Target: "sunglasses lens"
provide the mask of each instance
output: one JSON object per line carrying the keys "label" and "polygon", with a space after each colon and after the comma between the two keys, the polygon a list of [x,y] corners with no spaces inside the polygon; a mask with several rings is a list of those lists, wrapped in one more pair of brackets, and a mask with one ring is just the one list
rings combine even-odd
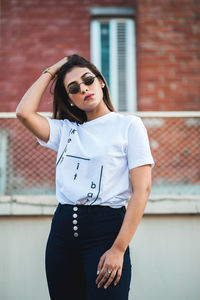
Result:
{"label": "sunglasses lens", "polygon": [[84,79],[84,83],[87,85],[91,85],[94,81],[95,77],[91,76],[88,76],[88,77]]}
{"label": "sunglasses lens", "polygon": [[[69,87],[69,93],[74,94],[76,94],[80,92],[80,85],[78,84],[73,84],[73,85]],[[83,79],[83,83],[86,85],[91,85],[94,81],[95,77],[91,76],[89,76]]]}
{"label": "sunglasses lens", "polygon": [[75,84],[69,88],[69,93],[74,94],[78,93],[80,90],[80,88],[78,84]]}

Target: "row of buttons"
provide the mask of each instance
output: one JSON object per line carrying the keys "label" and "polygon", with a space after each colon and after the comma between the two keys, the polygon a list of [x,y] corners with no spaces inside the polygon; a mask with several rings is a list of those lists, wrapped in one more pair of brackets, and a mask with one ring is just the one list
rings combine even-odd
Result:
{"label": "row of buttons", "polygon": [[[78,215],[76,214],[78,213],[74,213],[73,216],[74,220],[73,218],[73,224],[76,225],[78,224],[76,223],[78,223],[76,219]],[[73,230],[76,231],[78,230],[78,226],[73,226]],[[77,211],[78,209],[79,208],[75,206],[74,208],[73,206],[73,211]],[[78,237],[78,232],[74,232],[74,237]]]}

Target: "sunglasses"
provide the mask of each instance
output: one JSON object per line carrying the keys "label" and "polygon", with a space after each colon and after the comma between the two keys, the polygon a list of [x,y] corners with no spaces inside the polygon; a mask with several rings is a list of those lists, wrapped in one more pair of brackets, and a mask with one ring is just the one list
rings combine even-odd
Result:
{"label": "sunglasses", "polygon": [[83,83],[88,86],[92,84],[97,76],[88,76],[82,79],[84,80],[82,82],[78,84],[74,84],[70,86],[68,90],[70,94],[76,94],[80,92],[80,84]]}

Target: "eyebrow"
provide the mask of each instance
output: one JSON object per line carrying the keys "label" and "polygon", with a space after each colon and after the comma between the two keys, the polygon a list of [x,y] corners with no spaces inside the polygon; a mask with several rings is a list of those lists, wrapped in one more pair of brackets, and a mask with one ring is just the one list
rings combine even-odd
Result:
{"label": "eyebrow", "polygon": [[[87,74],[92,74],[89,72],[84,73],[81,77],[82,78]],[[74,82],[69,83],[67,87],[68,87],[72,84],[77,82],[76,81],[72,81]]]}

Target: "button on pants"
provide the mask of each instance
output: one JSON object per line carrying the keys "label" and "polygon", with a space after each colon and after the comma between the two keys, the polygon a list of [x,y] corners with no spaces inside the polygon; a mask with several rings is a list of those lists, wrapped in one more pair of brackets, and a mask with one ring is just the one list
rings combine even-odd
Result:
{"label": "button on pants", "polygon": [[51,300],[128,300],[128,296],[130,288],[131,274],[132,265],[131,265],[129,245],[125,252],[122,269],[122,274],[118,284],[114,286],[115,278],[110,285],[104,290],[105,282],[99,289],[96,283],[97,273],[97,269],[101,256],[111,247],[119,232],[123,221],[126,210],[125,206],[118,208],[113,208],[108,206],[94,205],[72,205],[59,203],[53,216],[49,235],[46,247],[45,260],[45,264],[48,287]]}

